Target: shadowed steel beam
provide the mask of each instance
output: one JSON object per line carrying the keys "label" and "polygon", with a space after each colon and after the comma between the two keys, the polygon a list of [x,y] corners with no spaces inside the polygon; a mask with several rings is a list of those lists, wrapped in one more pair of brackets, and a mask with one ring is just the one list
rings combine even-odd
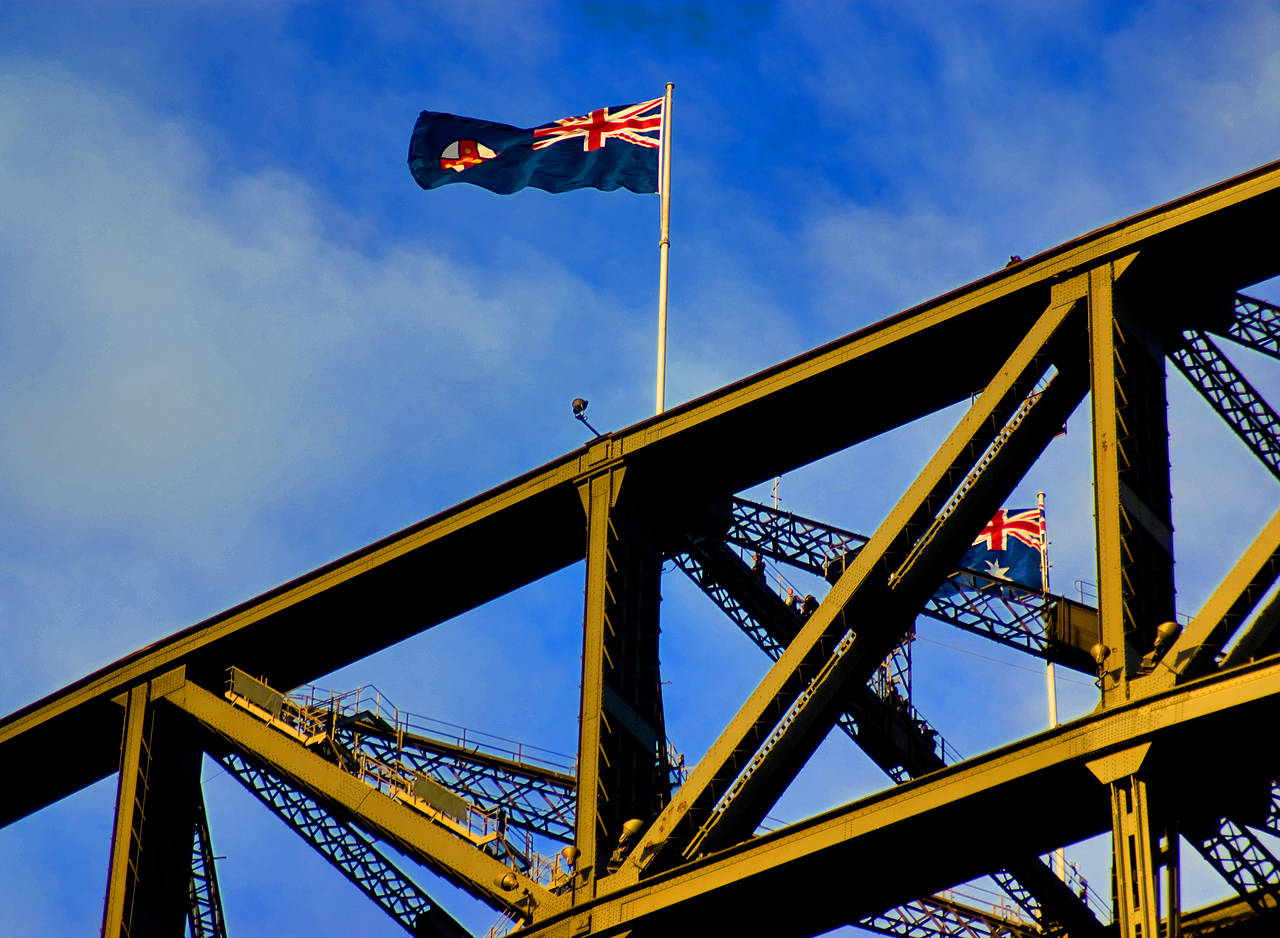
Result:
{"label": "shadowed steel beam", "polygon": [[1254,825],[1258,828],[1280,838],[1280,780],[1273,780],[1269,787],[1269,800],[1265,816]]}
{"label": "shadowed steel beam", "polygon": [[544,915],[563,903],[539,884],[472,846],[407,806],[374,789],[288,737],[189,681],[166,698],[170,703],[190,714],[207,728],[305,792],[359,818],[364,827],[490,906],[525,921]]}
{"label": "shadowed steel beam", "polygon": [[409,877],[404,874],[359,830],[313,798],[288,783],[281,777],[233,750],[215,758],[225,770],[411,935],[434,936],[438,938],[467,938],[470,934]]}
{"label": "shadowed steel beam", "polygon": [[1232,897],[1184,914],[1182,918],[1182,931],[1184,938],[1258,938],[1273,938],[1276,932],[1277,913],[1274,909],[1260,915],[1248,900],[1238,897]]}
{"label": "shadowed steel beam", "polygon": [[1214,667],[1216,656],[1256,605],[1271,587],[1280,571],[1280,511],[1277,511],[1164,656],[1169,668],[1152,674],[1163,682],[1201,674]]}
{"label": "shadowed steel beam", "polygon": [[[971,878],[999,865],[1009,853],[1035,854],[1100,833],[1110,826],[1109,791],[1085,765],[1086,757],[1151,743],[1152,752],[1196,752],[1197,759],[1179,762],[1179,776],[1202,810],[1232,802],[1238,795],[1236,779],[1258,769],[1257,759],[1274,761],[1274,753],[1260,751],[1251,728],[1280,717],[1280,661],[1269,660],[1225,674],[1215,674],[1145,699],[1109,708],[913,782],[889,790],[636,883],[616,877],[601,881],[603,897],[573,913],[590,913],[601,935],[619,934],[632,927],[673,928],[683,920],[713,921],[728,935],[738,928],[779,938],[815,934]],[[528,935],[570,935],[570,916],[562,912],[529,931]],[[1036,817],[1037,824],[991,825],[992,812]],[[945,829],[947,848],[920,851],[920,840]],[[1044,812],[1044,792],[1074,792]],[[832,871],[858,870],[856,890]],[[752,901],[761,896],[787,896],[785,903]]]}
{"label": "shadowed steel beam", "polygon": [[1280,651],[1280,594],[1271,599],[1234,643],[1221,663],[1220,668],[1229,668],[1262,658]]}
{"label": "shadowed steel beam", "polygon": [[106,938],[129,934],[133,911],[133,899],[136,886],[136,871],[138,848],[134,818],[140,813],[146,794],[145,774],[149,758],[144,742],[144,729],[148,721],[148,684],[134,686],[127,695],[114,821],[102,934]]}
{"label": "shadowed steel beam", "polygon": [[120,698],[125,714],[115,815],[103,919],[103,935],[107,938],[156,938],[181,933],[188,918],[193,833],[196,825],[196,807],[200,800],[199,776],[201,752],[194,739],[193,728],[181,714],[156,703],[182,678],[162,677],[153,682],[139,684]]}
{"label": "shadowed steel beam", "polygon": [[227,938],[227,934],[205,804],[202,793],[196,805],[196,818],[192,848],[189,896],[188,925],[193,938]]}
{"label": "shadowed steel beam", "polygon": [[[1076,304],[1072,301],[1050,305],[887,519],[835,585],[647,833],[622,870],[633,877],[659,858],[658,869],[728,842],[734,833],[750,833],[835,721],[846,687],[864,682],[904,634],[918,609],[1050,438],[1044,434],[1046,412],[1062,422],[1083,396],[1083,385],[1061,372],[1023,413],[1030,394],[1050,366],[1049,345]],[[1013,427],[1005,425],[1017,413],[1020,421]]]}
{"label": "shadowed steel beam", "polygon": [[[661,555],[642,540],[624,509],[623,468],[605,463],[602,469],[582,482],[579,490],[587,520],[587,550],[579,747],[578,754],[575,845],[580,852],[573,890],[594,890],[594,878],[622,859],[611,855],[639,832],[623,827],[629,823],[649,823],[661,810],[670,792],[658,653]],[[608,440],[595,446],[607,453]]]}
{"label": "shadowed steel beam", "polygon": [[1280,359],[1280,307],[1262,300],[1242,294],[1237,294],[1234,301],[1234,313],[1230,325],[1225,328],[1212,328],[1216,333],[1263,354]]}
{"label": "shadowed steel beam", "polygon": [[930,896],[894,908],[884,913],[859,920],[855,924],[859,927],[887,935],[903,938],[1034,938],[1043,934],[1038,926],[1011,919],[939,896]]}
{"label": "shadowed steel beam", "polygon": [[1268,787],[1268,795],[1271,799],[1267,801],[1266,813],[1256,823],[1251,820],[1252,826],[1280,838],[1280,779],[1273,779]]}
{"label": "shadowed steel beam", "polygon": [[[674,555],[673,560],[775,662],[802,627],[802,618],[759,579],[743,561],[727,547],[710,539],[688,540],[688,553]],[[945,751],[946,743],[919,713],[902,697],[892,707],[869,685],[852,689],[836,724],[883,770],[897,783],[934,770],[945,764],[939,750]]]}
{"label": "shadowed steel beam", "polygon": [[1187,379],[1271,473],[1280,480],[1280,418],[1260,394],[1205,334],[1197,330],[1188,330],[1184,335],[1187,344],[1170,352],[1169,356]]}
{"label": "shadowed steel beam", "polygon": [[1210,832],[1192,837],[1191,842],[1204,859],[1256,910],[1260,912],[1280,907],[1280,863],[1253,832],[1230,818],[1222,818]]}
{"label": "shadowed steel beam", "polygon": [[1103,705],[1127,699],[1143,653],[1153,647],[1157,625],[1174,617],[1173,551],[1163,341],[1138,318],[1117,286],[1133,257],[1091,270],[1088,282],[1096,546],[1102,643],[1110,652],[1103,665]]}
{"label": "shadowed steel beam", "polygon": [[1069,936],[1083,938],[1100,934],[1103,927],[1084,897],[1076,894],[1044,861],[1033,855],[1016,857],[1003,869],[988,875],[1017,903],[1035,915],[1043,932],[1050,936]]}

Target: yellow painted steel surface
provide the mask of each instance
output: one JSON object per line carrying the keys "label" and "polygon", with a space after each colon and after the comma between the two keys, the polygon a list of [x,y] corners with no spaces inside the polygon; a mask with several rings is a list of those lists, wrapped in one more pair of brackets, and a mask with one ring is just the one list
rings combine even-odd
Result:
{"label": "yellow painted steel surface", "polygon": [[[1280,665],[1274,657],[1171,687],[1134,673],[1135,649],[1126,649],[1125,516],[1144,507],[1127,496],[1118,460],[1114,298],[1128,290],[1144,295],[1134,339],[1215,323],[1236,289],[1280,273],[1280,255],[1267,235],[1280,215],[1280,164],[1274,163],[1094,232],[592,444],[123,659],[0,721],[0,764],[21,765],[66,736],[86,741],[74,765],[58,778],[11,778],[0,813],[0,825],[12,821],[118,769],[123,723],[138,702],[181,709],[226,741],[351,813],[471,893],[526,920],[536,935],[672,932],[679,922],[714,920],[719,930],[799,936],[823,930],[1105,829],[1112,823],[1111,792],[1089,765],[1141,746],[1154,797],[1172,812],[1229,805],[1234,783],[1272,780],[1280,770],[1275,748],[1248,744],[1254,728],[1280,717]],[[598,618],[608,511],[583,512],[582,491],[604,506],[600,480],[626,478],[629,511],[646,518],[646,535],[660,542],[720,498],[975,394],[984,393],[746,704],[623,869],[580,894],[552,892],[357,781],[215,695],[231,665],[283,688],[309,681],[594,553],[588,564],[588,614]],[[752,839],[749,822],[789,778],[810,739],[796,736],[822,730],[846,685],[861,675],[843,656],[859,631],[880,652],[898,621],[875,630],[844,618],[844,604],[869,582],[871,612],[912,613],[892,592],[913,596],[955,549],[975,507],[962,499],[985,470],[1007,483],[1036,451],[1037,435],[1001,455],[998,434],[1029,435],[1011,424],[1045,365],[1038,357],[1050,347],[1057,376],[1031,413],[1071,411],[1093,379],[1101,637],[1111,647],[1105,711],[769,835]],[[936,380],[917,382],[871,407],[847,408],[833,421],[828,408],[903,372],[929,372]],[[700,856],[688,829],[671,841],[694,807],[707,818],[733,781],[742,780],[739,804],[703,825],[707,855]],[[984,818],[991,811],[1032,810],[1051,795],[1056,809],[993,838]],[[298,629],[335,627],[356,614],[371,625],[334,642],[297,643]],[[1253,556],[1229,576],[1215,602],[1229,608],[1263,560]],[[754,430],[786,416],[794,443],[775,447]],[[932,832],[968,848],[919,852],[917,844]],[[597,716],[608,694],[591,673],[583,683]],[[505,546],[503,565],[476,565],[471,560],[497,542]],[[1182,646],[1215,634],[1216,622],[1195,622]],[[112,877],[107,918],[120,918],[118,882]],[[783,907],[761,910],[758,895],[787,895]],[[1153,511],[1144,526],[1161,543],[1163,522]],[[1183,302],[1165,320],[1161,299],[1177,295]],[[1076,324],[1082,300],[1088,303],[1091,332]],[[851,892],[838,872],[851,868],[861,877]],[[752,756],[757,782],[740,773]],[[792,707],[821,707],[791,719]],[[1130,834],[1146,837],[1145,816]],[[450,590],[423,590],[435,578]],[[1150,931],[1150,900],[1140,911]],[[584,723],[583,746],[596,737]],[[126,751],[133,754],[134,715]]]}

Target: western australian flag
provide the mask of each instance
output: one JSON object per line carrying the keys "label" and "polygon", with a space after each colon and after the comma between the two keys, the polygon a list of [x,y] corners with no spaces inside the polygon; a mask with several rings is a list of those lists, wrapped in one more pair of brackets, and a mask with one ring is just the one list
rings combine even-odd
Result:
{"label": "western australian flag", "polygon": [[658,155],[662,136],[663,98],[637,104],[597,109],[578,117],[566,118],[529,129],[430,111],[421,112],[411,136],[408,159],[412,176],[424,190],[454,183],[471,183],[504,195],[529,186],[555,193],[580,188],[625,189],[641,193],[658,192]]}
{"label": "western australian flag", "polygon": [[968,575],[964,571],[974,571],[994,580],[1006,580],[1038,592],[1042,587],[1041,554],[1043,547],[1042,528],[1039,509],[1028,509],[1000,509],[988,523],[959,562],[961,570],[944,583],[941,593],[953,592],[958,589],[982,589],[986,584]]}

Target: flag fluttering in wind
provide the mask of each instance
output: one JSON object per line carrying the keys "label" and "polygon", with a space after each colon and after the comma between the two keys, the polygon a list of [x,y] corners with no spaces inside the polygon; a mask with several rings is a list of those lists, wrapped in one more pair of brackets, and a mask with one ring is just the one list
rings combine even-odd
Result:
{"label": "flag fluttering in wind", "polygon": [[977,572],[992,580],[1006,580],[1028,589],[1039,591],[1043,586],[1042,553],[1044,548],[1043,525],[1040,508],[1027,509],[1000,509],[983,529],[959,562],[960,570],[945,581],[940,592],[945,594],[959,590],[982,590],[983,584],[967,574],[966,570]]}
{"label": "flag fluttering in wind", "polygon": [[443,113],[422,111],[411,135],[408,159],[412,176],[424,190],[454,183],[471,183],[504,195],[530,186],[554,193],[580,188],[625,189],[640,193],[656,193],[659,188],[659,154],[663,124],[664,98],[634,104],[596,109],[586,114],[527,129]]}

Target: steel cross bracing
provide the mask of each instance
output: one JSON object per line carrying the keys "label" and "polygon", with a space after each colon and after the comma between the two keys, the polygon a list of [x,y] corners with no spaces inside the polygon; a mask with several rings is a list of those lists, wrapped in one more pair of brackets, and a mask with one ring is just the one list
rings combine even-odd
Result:
{"label": "steel cross bracing", "polygon": [[1041,934],[1039,927],[1002,916],[984,913],[966,904],[956,902],[941,896],[931,896],[895,908],[886,913],[859,921],[859,926],[882,934],[904,938],[1031,938]]}
{"label": "steel cross bracing", "polygon": [[298,711],[300,721],[320,729],[327,739],[323,754],[336,763],[355,772],[362,755],[381,765],[394,766],[431,778],[454,791],[482,812],[495,817],[501,813],[510,827],[565,843],[572,843],[574,824],[573,790],[576,783],[572,757],[398,710],[372,685],[344,693],[322,692],[310,687],[291,693],[286,698]]}
{"label": "steel cross bracing", "polygon": [[450,916],[420,887],[374,846],[372,839],[312,797],[264,767],[231,750],[217,757],[220,765],[359,889],[412,935],[434,935],[466,938],[469,933]]}
{"label": "steel cross bracing", "polygon": [[[431,775],[455,793],[469,799],[481,798],[487,810],[508,811],[512,825],[572,844],[574,783],[572,777],[558,777],[551,773],[532,777],[525,773],[527,766],[515,768],[506,765],[496,772],[491,761],[463,753],[447,751],[442,761],[440,750],[448,745],[426,737],[403,734],[403,745],[398,754],[402,758],[422,757],[415,768]],[[985,911],[974,904],[930,896],[855,923],[873,931],[910,938],[978,938],[1005,936],[1017,938],[1037,933],[1036,927],[1023,923],[1006,912]],[[337,731],[340,736],[350,734],[352,749],[364,744],[384,759],[394,758],[395,734],[367,719],[358,724],[348,724]],[[530,790],[537,791],[536,800],[529,797]],[[540,798],[545,804],[531,803]]]}
{"label": "steel cross bracing", "polygon": [[[799,938],[876,916],[1003,867],[1022,876],[1019,859],[1112,830],[1120,935],[1147,938],[1177,931],[1176,890],[1156,888],[1161,871],[1175,883],[1179,865],[1168,832],[1210,817],[1254,823],[1239,798],[1280,777],[1280,753],[1258,742],[1256,728],[1280,721],[1279,611],[1273,601],[1248,618],[1272,581],[1280,521],[1243,557],[1172,649],[1166,648],[1174,587],[1164,359],[1182,347],[1183,333],[1219,332],[1276,358],[1276,308],[1237,293],[1280,274],[1270,230],[1280,206],[1280,163],[1274,163],[1105,227],[723,389],[591,442],[588,446],[116,662],[0,721],[0,763],[28,766],[75,736],[78,754],[57,773],[11,779],[0,813],[5,825],[113,773],[119,782],[103,919],[107,936],[178,933],[189,911],[191,835],[201,747],[232,747],[339,815],[519,921],[530,938],[675,934],[712,921],[719,930]],[[587,578],[574,843],[583,863],[554,890],[501,861],[396,790],[374,788],[221,696],[223,676],[234,666],[276,688],[299,687],[585,558]],[[1090,406],[1098,599],[1092,644],[1085,624],[1055,621],[1049,644],[1082,652],[1099,665],[1103,706],[1071,722],[781,829],[756,835],[757,824],[854,700],[886,708],[866,683],[907,634],[976,535],[1087,394]],[[716,535],[706,520],[728,496],[968,400],[960,420],[873,535],[844,561],[827,595],[791,637],[762,681],[669,800],[658,661],[657,560],[680,551],[682,537]],[[1230,907],[1187,918],[1196,927],[1248,928],[1263,919]],[[817,564],[822,533],[791,532]],[[298,642],[302,629],[343,636],[343,641]],[[786,442],[771,446],[760,427],[787,426]],[[476,564],[501,544],[503,563]],[[1234,319],[1219,312],[1235,296]]]}
{"label": "steel cross bracing", "polygon": [[453,749],[447,744],[419,734],[397,734],[370,724],[351,723],[337,729],[336,737],[345,742],[352,752],[366,752],[383,761],[401,761],[423,775],[428,775],[487,813],[504,815],[509,826],[564,843],[572,843],[574,827],[574,776],[535,768],[527,764],[502,764],[498,760]]}
{"label": "steel cross bracing", "polygon": [[[920,612],[926,616],[1046,660],[1051,660],[1092,675],[1096,668],[1086,652],[1097,639],[1096,610],[1083,603],[1049,592],[1036,591],[971,570],[958,567],[946,586],[929,597]],[[728,526],[723,539],[749,552],[762,554],[829,580],[840,573],[868,538],[863,535],[736,497],[730,502]]]}
{"label": "steel cross bracing", "polygon": [[1184,332],[1185,345],[1170,352],[1169,357],[1183,374],[1275,477],[1280,481],[1280,417],[1208,337],[1197,329]]}
{"label": "steel cross bracing", "polygon": [[[778,660],[804,623],[795,606],[788,606],[752,572],[736,553],[709,539],[689,540],[687,551],[673,555],[673,560],[772,660]],[[946,760],[939,756],[939,750],[946,752],[948,744],[912,705],[908,694],[889,696],[887,683],[877,680],[878,674],[868,680],[865,691],[856,691],[851,707],[838,716],[838,726],[898,783],[941,766]]]}
{"label": "steel cross bracing", "polygon": [[[766,585],[759,569],[752,569],[728,547],[712,539],[692,537],[686,541],[687,550],[672,559],[775,661],[804,622],[794,605],[788,605]],[[888,687],[874,678],[864,687],[852,692],[848,708],[838,716],[838,725],[897,783],[935,770],[958,758],[906,697],[888,694]],[[1051,933],[1061,933],[1064,922],[1075,924],[1079,934],[1097,930],[1098,923],[1086,906],[1035,858],[1018,863],[1018,875],[1003,870],[992,873],[993,880],[1029,915]],[[885,911],[880,918],[897,923],[915,922],[921,917],[919,908],[905,907]],[[820,531],[817,523],[805,521],[806,531]]]}
{"label": "steel cross bracing", "polygon": [[226,938],[227,934],[216,872],[216,867],[203,796],[198,801],[192,848],[189,898],[188,927],[192,938]]}
{"label": "steel cross bracing", "polygon": [[[335,762],[353,767],[363,749],[385,764],[408,761],[458,795],[470,799],[478,790],[467,768],[475,768],[475,776],[502,785],[502,792],[483,791],[490,809],[511,815],[511,825],[542,833],[566,823],[573,830],[574,778],[542,767],[464,748],[456,743],[404,731],[398,712],[389,724],[379,713],[346,703],[352,695],[334,695],[324,701],[307,694],[289,696],[300,704],[299,724],[330,726],[331,742],[311,741],[309,748],[326,751]],[[219,763],[314,848],[409,931],[427,921],[434,906],[429,896],[372,845],[367,837],[317,802],[269,771],[232,752],[219,757]],[[1012,936],[1029,934],[1032,927],[1002,911],[985,911],[970,904],[943,897],[928,897],[855,923],[869,929],[895,935],[952,938],[1006,934]],[[549,810],[533,810],[524,796],[532,783],[547,800]],[[447,755],[442,773],[439,756]],[[1033,899],[1029,908],[1039,911]],[[572,842],[571,836],[556,838]]]}
{"label": "steel cross bracing", "polygon": [[1269,787],[1269,799],[1265,815],[1259,820],[1255,826],[1275,836],[1280,837],[1280,780],[1274,780]]}
{"label": "steel cross bracing", "polygon": [[847,689],[866,681],[908,630],[915,612],[1007,495],[1010,472],[1020,477],[1082,398],[1086,385],[1077,374],[1059,373],[1043,392],[1036,388],[1052,367],[1073,304],[1051,305],[986,389],[877,535],[861,550],[767,676],[758,691],[696,768],[636,852],[631,875],[665,868],[740,839],[754,828],[837,718]]}
{"label": "steel cross bracing", "polygon": [[1272,908],[1280,907],[1280,863],[1256,835],[1245,826],[1229,818],[1223,818],[1208,832],[1191,836],[1192,845],[1212,867],[1260,912]]}
{"label": "steel cross bracing", "polygon": [[1209,326],[1210,330],[1268,356],[1280,359],[1280,307],[1263,300],[1237,293],[1234,299],[1232,314],[1229,324],[1224,328]]}

